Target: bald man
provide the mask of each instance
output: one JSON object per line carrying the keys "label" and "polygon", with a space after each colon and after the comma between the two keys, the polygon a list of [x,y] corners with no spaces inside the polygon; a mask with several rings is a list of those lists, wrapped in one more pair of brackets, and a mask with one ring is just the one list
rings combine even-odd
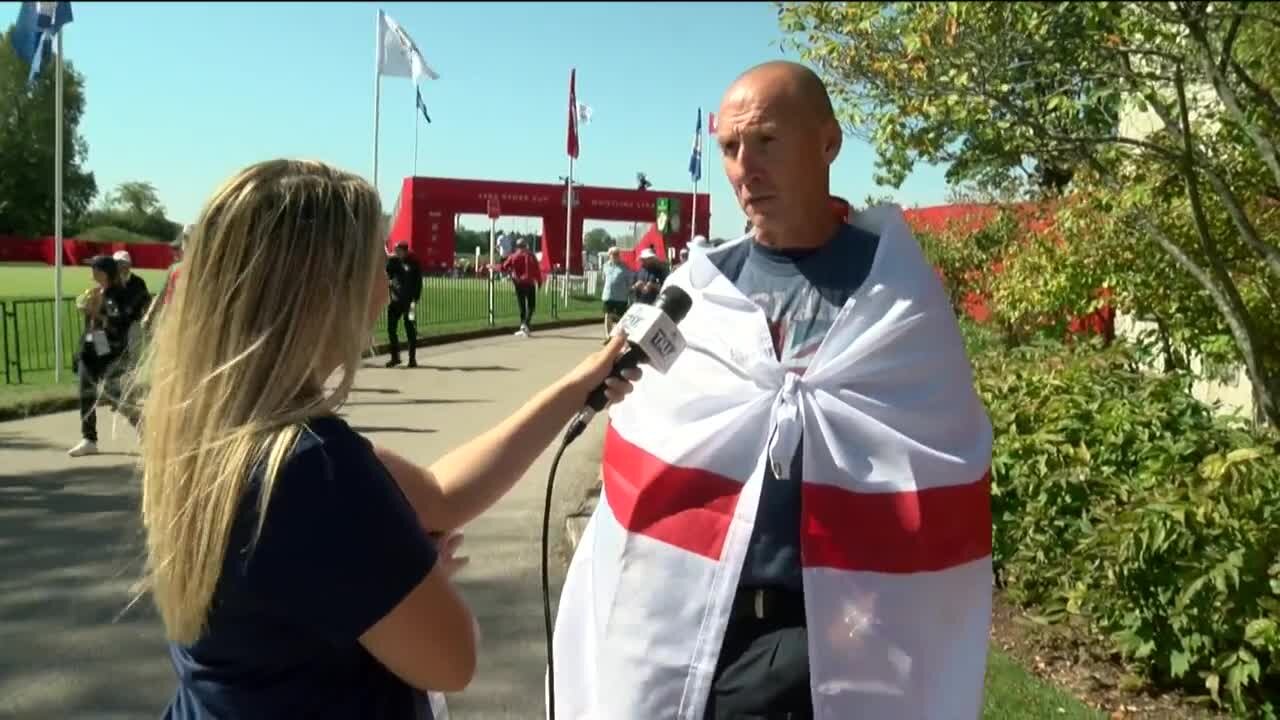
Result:
{"label": "bald man", "polygon": [[566,579],[556,631],[555,708],[563,718],[722,720],[737,718],[897,720],[972,720],[979,717],[991,596],[989,485],[991,426],[975,391],[954,312],[896,206],[876,207],[844,219],[833,212],[829,172],[841,149],[842,133],[822,80],[801,64],[771,61],[737,77],[722,99],[717,131],[725,172],[751,227],[746,237],[692,257],[667,280],[690,293],[693,307],[681,326],[689,347],[666,374],[648,372],[627,403],[613,409],[603,457],[604,491]]}

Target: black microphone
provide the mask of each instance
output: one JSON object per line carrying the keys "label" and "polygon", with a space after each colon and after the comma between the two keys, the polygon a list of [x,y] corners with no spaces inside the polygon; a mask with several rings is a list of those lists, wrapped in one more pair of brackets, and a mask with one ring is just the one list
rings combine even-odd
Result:
{"label": "black microphone", "polygon": [[[654,305],[638,303],[632,305],[616,325],[614,332],[625,332],[629,347],[614,363],[610,377],[620,377],[623,370],[633,368],[644,362],[665,373],[686,346],[677,326],[691,309],[692,299],[684,290],[676,286],[668,286],[662,290]],[[585,406],[574,419],[567,432],[565,442],[570,442],[583,432],[594,416],[607,405],[606,385],[602,382],[589,395]]]}

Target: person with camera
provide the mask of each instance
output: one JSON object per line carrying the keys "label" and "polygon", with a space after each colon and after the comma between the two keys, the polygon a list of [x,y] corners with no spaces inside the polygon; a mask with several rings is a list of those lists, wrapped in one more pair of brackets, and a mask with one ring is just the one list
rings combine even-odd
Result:
{"label": "person with camera", "polygon": [[68,451],[69,456],[76,457],[96,454],[98,450],[97,416],[96,409],[100,400],[104,400],[136,425],[138,412],[127,402],[121,382],[126,373],[132,330],[141,316],[146,298],[130,290],[123,279],[117,261],[110,256],[97,256],[90,263],[94,284],[77,298],[77,306],[84,316],[85,330],[76,362],[79,385],[81,428],[82,440]]}

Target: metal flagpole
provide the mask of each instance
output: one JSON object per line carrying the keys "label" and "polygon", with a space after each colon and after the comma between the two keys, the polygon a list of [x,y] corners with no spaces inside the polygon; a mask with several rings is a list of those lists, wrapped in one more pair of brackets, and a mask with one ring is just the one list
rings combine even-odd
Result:
{"label": "metal flagpole", "polygon": [[[689,233],[689,243],[696,233],[696,225],[698,181],[696,175],[693,184],[693,196],[691,208],[691,217]],[[699,167],[701,162],[699,157]]]}
{"label": "metal flagpole", "polygon": [[566,204],[567,208],[566,221],[566,251],[564,261],[565,265],[563,298],[566,308],[569,300],[569,282],[572,227],[573,181],[574,158],[571,154],[569,161],[569,170],[567,182]]}
{"label": "metal flagpole", "polygon": [[374,115],[373,171],[372,183],[376,191],[378,185],[378,157],[380,114],[380,81],[381,75],[380,68],[382,57],[383,12],[379,10],[375,18],[376,26],[376,35],[375,82]]}
{"label": "metal flagpole", "polygon": [[61,29],[58,29],[56,42],[57,46],[55,92],[55,196],[54,234],[55,238],[55,306],[54,319],[55,341],[55,382],[60,382],[63,363],[63,345],[62,322],[63,309],[62,286],[63,222],[63,71],[63,45]]}
{"label": "metal flagpole", "polygon": [[[495,252],[496,218],[491,216],[491,223],[489,249],[488,297],[488,314],[490,327],[495,326],[494,287],[495,283],[494,274]],[[479,248],[477,248],[477,256],[479,252]]]}

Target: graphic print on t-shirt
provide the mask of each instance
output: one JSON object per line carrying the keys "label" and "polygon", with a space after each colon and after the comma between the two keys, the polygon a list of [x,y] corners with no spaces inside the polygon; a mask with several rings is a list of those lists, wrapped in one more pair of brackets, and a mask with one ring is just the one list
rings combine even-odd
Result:
{"label": "graphic print on t-shirt", "polygon": [[770,291],[753,293],[749,296],[764,312],[769,324],[776,358],[788,369],[802,375],[833,324],[840,307],[825,301],[818,288],[806,283],[790,282],[784,287]]}

